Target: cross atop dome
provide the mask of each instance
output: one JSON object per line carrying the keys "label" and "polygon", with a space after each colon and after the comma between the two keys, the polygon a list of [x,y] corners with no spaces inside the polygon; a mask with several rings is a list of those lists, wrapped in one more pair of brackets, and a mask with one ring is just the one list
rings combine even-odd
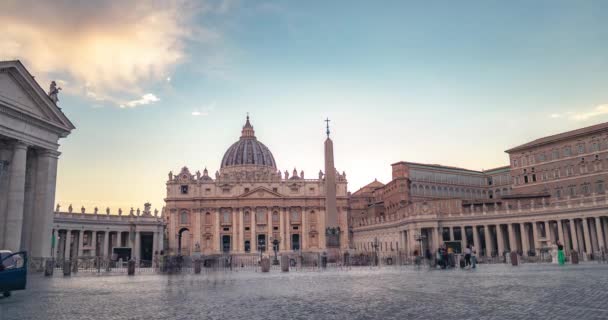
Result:
{"label": "cross atop dome", "polygon": [[249,117],[249,113],[247,113],[245,126],[243,126],[241,138],[255,138],[255,133],[253,127],[250,123]]}

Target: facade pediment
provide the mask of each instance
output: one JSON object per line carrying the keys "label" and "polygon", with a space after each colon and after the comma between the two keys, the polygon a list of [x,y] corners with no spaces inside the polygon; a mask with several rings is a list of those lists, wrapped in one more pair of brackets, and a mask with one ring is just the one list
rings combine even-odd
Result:
{"label": "facade pediment", "polygon": [[239,196],[239,198],[281,198],[284,197],[280,194],[263,187],[259,187],[254,189]]}
{"label": "facade pediment", "polygon": [[0,107],[5,108],[8,114],[13,114],[20,119],[37,121],[38,125],[46,127],[52,131],[60,132],[59,136],[67,136],[74,126],[55,103],[50,98],[19,61],[0,61]]}

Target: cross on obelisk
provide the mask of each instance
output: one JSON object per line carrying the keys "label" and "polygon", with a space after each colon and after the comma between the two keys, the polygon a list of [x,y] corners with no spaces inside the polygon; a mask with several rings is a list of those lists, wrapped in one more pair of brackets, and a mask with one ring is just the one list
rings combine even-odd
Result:
{"label": "cross on obelisk", "polygon": [[325,118],[327,119],[323,121],[327,122],[326,123],[326,132],[328,139],[330,134],[329,123],[330,122],[329,118]]}

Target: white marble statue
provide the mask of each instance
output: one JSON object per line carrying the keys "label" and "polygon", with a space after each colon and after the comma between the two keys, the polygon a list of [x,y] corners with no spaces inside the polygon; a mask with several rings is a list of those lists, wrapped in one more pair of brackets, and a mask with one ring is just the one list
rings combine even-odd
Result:
{"label": "white marble statue", "polygon": [[57,87],[57,85],[55,81],[52,81],[50,85],[49,91],[48,94],[51,99],[54,103],[57,103],[59,101],[58,96],[59,91],[63,89],[61,87]]}

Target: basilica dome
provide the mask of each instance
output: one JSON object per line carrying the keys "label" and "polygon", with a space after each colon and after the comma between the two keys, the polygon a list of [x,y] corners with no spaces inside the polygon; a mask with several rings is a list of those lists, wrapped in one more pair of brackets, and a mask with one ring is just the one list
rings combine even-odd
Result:
{"label": "basilica dome", "polygon": [[271,168],[276,171],[276,164],[273,156],[269,149],[261,142],[256,139],[253,128],[250,123],[248,115],[247,120],[242,130],[242,134],[239,140],[230,146],[224,155],[221,164],[222,169],[230,167],[244,166],[251,167],[262,167]]}

